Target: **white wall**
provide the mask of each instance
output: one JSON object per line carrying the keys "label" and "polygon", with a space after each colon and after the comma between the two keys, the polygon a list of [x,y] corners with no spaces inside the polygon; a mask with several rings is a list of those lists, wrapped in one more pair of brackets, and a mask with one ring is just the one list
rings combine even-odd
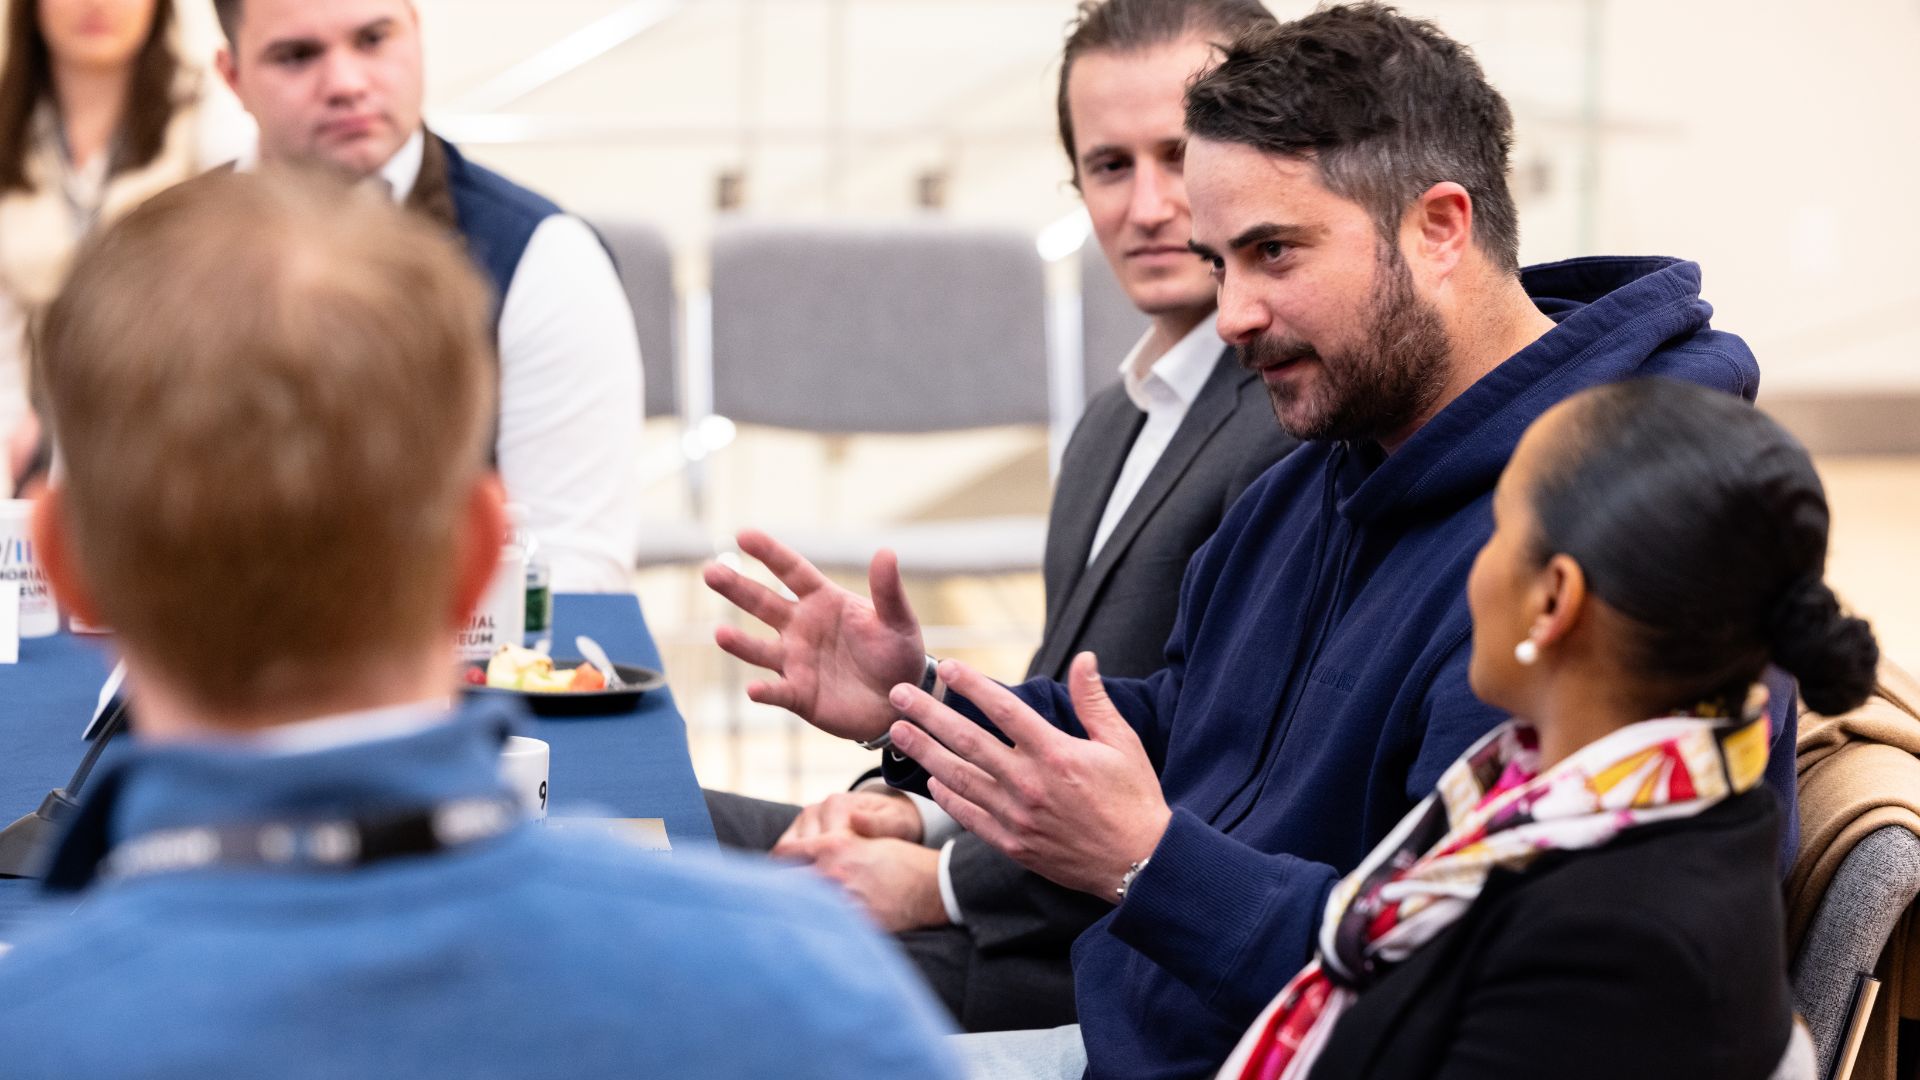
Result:
{"label": "white wall", "polygon": [[1920,220],[1911,210],[1920,162],[1920,66],[1920,4],[1910,0],[1855,0],[1826,4],[1769,0],[1739,4],[1614,0],[1608,24],[1607,100],[1617,114],[1656,121],[1671,133],[1611,142],[1599,208],[1603,240],[1614,247],[1681,252],[1702,260],[1720,324],[1748,336],[1761,358],[1770,388],[1857,388],[1920,385],[1920,278],[1912,270],[1912,254],[1920,248]]}
{"label": "white wall", "polygon": [[[1402,5],[1472,44],[1519,116],[1515,190],[1521,195],[1524,255],[1530,262],[1592,252],[1677,254],[1701,261],[1719,325],[1747,336],[1761,356],[1769,390],[1920,388],[1920,327],[1908,313],[1920,305],[1920,277],[1909,271],[1909,253],[1920,250],[1920,219],[1908,209],[1920,155],[1920,0],[1415,0]],[[749,211],[780,215],[896,216],[915,213],[915,177],[937,167],[950,173],[948,214],[1036,229],[1075,207],[1053,131],[1054,57],[1074,4],[1059,0],[418,0],[427,31],[431,107],[436,120],[464,136],[475,155],[588,214],[645,216],[666,227],[697,276],[719,172],[744,170]],[[529,56],[600,19],[667,11],[653,28],[500,109],[476,116],[463,100]],[[1274,2],[1283,18],[1312,5]]]}

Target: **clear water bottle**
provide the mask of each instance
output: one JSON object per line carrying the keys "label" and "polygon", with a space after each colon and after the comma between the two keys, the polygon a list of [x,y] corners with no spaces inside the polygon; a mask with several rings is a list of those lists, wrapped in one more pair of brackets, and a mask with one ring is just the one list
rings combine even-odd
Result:
{"label": "clear water bottle", "polygon": [[480,603],[458,635],[459,654],[466,660],[485,662],[503,645],[519,643],[523,640],[525,605],[524,585],[526,572],[525,553],[515,538],[510,538],[502,546],[496,571]]}
{"label": "clear water bottle", "polygon": [[525,596],[524,645],[544,652],[550,649],[552,626],[552,598],[550,565],[536,537],[526,526],[527,509],[524,505],[515,503],[508,506],[508,512],[513,522],[515,542],[525,553]]}

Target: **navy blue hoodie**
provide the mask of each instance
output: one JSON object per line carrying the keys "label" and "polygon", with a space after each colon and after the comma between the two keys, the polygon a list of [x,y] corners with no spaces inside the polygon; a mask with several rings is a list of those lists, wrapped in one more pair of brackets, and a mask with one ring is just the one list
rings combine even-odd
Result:
{"label": "navy blue hoodie", "polygon": [[[1503,717],[1471,695],[1467,679],[1471,628],[1465,586],[1471,563],[1491,532],[1490,493],[1523,431],[1549,407],[1586,387],[1646,375],[1669,375],[1753,399],[1760,378],[1756,361],[1742,340],[1710,328],[1697,265],[1668,258],[1587,258],[1527,269],[1522,284],[1557,327],[1483,377],[1389,457],[1372,444],[1308,443],[1274,466],[1241,497],[1188,567],[1165,669],[1143,680],[1107,679],[1113,701],[1143,738],[1174,812],[1169,829],[1120,906],[1078,938],[1073,953],[1077,1005],[1094,1078],[1210,1076],[1257,1013],[1307,960],[1327,893],[1434,784],[1444,768]],[[1037,679],[1015,688],[1020,697],[1062,728],[1083,735],[1062,684]],[[1792,817],[1791,726],[1779,723],[1769,775]],[[925,781],[910,763],[894,762],[888,779],[905,786]],[[976,709],[954,697],[951,702],[984,724]],[[1790,706],[1789,694],[1776,694],[1779,716]]]}

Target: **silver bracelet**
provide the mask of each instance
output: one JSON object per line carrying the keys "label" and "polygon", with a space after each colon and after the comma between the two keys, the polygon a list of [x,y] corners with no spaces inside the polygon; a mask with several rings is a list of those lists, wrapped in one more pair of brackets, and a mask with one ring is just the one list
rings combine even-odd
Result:
{"label": "silver bracelet", "polygon": [[[922,692],[931,694],[938,680],[937,670],[938,660],[929,654],[925,656],[925,662],[919,686]],[[891,734],[889,730],[870,740],[856,742],[864,749],[874,751],[890,748],[892,744]]]}
{"label": "silver bracelet", "polygon": [[1119,901],[1124,901],[1131,886],[1150,861],[1150,856],[1130,864],[1130,867],[1122,877],[1119,884],[1114,891]]}

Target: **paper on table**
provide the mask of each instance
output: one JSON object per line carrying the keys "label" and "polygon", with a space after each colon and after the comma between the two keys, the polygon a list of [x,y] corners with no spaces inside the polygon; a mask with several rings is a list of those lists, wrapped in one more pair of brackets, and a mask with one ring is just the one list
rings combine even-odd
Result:
{"label": "paper on table", "polygon": [[0,582],[0,664],[13,664],[18,662],[20,639],[21,585],[18,581]]}
{"label": "paper on table", "polygon": [[125,662],[117,662],[98,695],[96,707],[83,732],[83,740],[91,741],[104,725],[111,705],[122,686],[126,673]]}
{"label": "paper on table", "polygon": [[550,829],[589,831],[600,832],[633,845],[643,850],[668,852],[672,850],[663,819],[659,818],[603,818],[581,817],[548,817],[546,827]]}

